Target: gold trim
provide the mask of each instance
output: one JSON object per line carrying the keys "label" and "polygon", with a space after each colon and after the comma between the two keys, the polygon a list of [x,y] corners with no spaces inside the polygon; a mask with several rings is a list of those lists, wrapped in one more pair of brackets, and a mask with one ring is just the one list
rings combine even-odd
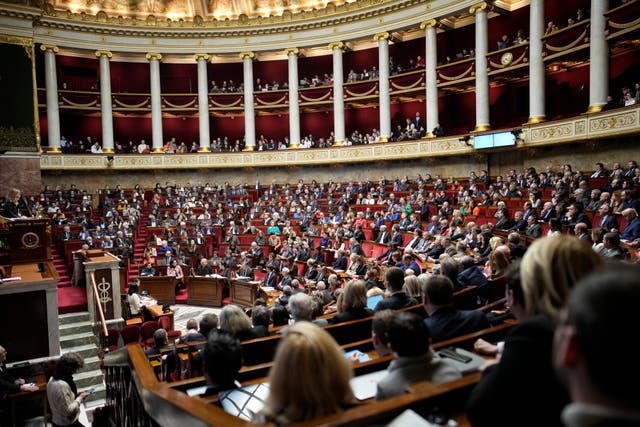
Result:
{"label": "gold trim", "polygon": [[198,153],[207,153],[211,152],[210,147],[210,146],[205,147],[201,146],[198,150]]}
{"label": "gold trim", "polygon": [[346,47],[345,43],[341,41],[335,41],[328,44],[328,49],[332,51],[335,49],[337,49],[344,50]]}
{"label": "gold trim", "polygon": [[299,144],[289,144],[291,145],[287,148],[290,149],[295,149],[299,148]]}
{"label": "gold trim", "polygon": [[434,138],[436,138],[436,134],[435,136],[432,132],[428,131],[427,133],[426,131],[425,138],[429,139]]}
{"label": "gold trim", "polygon": [[254,52],[248,51],[246,52],[241,52],[239,55],[240,59],[244,60],[246,58],[255,59],[256,56]]}
{"label": "gold trim", "polygon": [[60,147],[54,147],[48,146],[46,152],[48,153],[52,153],[59,154],[62,152]]}
{"label": "gold trim", "polygon": [[456,76],[448,76],[442,73],[442,71],[439,71],[438,74],[439,77],[448,81],[452,81],[457,80],[463,78],[474,70],[475,64],[471,64],[469,68],[467,70]]}
{"label": "gold trim", "polygon": [[97,58],[106,57],[110,59],[111,59],[113,55],[112,52],[105,50],[97,50],[96,52],[95,50],[95,55]]}
{"label": "gold trim", "polygon": [[469,9],[469,14],[473,15],[480,11],[487,11],[489,10],[489,6],[487,2],[481,2],[471,6]]}
{"label": "gold trim", "polygon": [[587,33],[586,28],[574,41],[564,46],[559,47],[553,46],[551,46],[546,40],[544,44],[546,46],[545,47],[551,51],[556,52],[561,52],[572,48],[576,46],[582,41],[583,43],[587,43],[587,41],[582,40],[586,37]]}
{"label": "gold trim", "polygon": [[602,111],[602,108],[607,104],[593,104],[588,107],[587,113],[597,113]]}
{"label": "gold trim", "polygon": [[471,132],[483,132],[491,130],[491,126],[487,124],[482,124],[484,125],[476,125],[473,131]]}
{"label": "gold trim", "polygon": [[208,54],[204,53],[197,53],[195,54],[194,55],[194,59],[196,62],[200,60],[208,61],[210,57]]}
{"label": "gold trim", "polygon": [[381,32],[377,33],[373,36],[373,40],[375,41],[384,40],[389,40],[391,36],[390,37],[390,33],[385,31],[386,32]]}
{"label": "gold trim", "polygon": [[546,121],[546,116],[533,116],[528,119],[527,124],[536,124],[541,123]]}
{"label": "gold trim", "polygon": [[40,50],[43,52],[50,51],[56,54],[59,52],[59,48],[57,46],[53,45],[46,44],[42,44],[41,46],[40,44]]}
{"label": "gold trim", "polygon": [[102,148],[102,152],[105,154],[112,154],[116,151],[112,148]]}
{"label": "gold trim", "polygon": [[255,150],[255,146],[251,146],[247,145],[247,147],[246,145],[242,151],[245,152],[251,152]]}
{"label": "gold trim", "polygon": [[296,47],[292,47],[284,49],[284,54],[288,57],[289,55],[293,55],[297,56],[300,54],[300,50]]}
{"label": "gold trim", "polygon": [[434,19],[429,19],[431,20],[424,21],[421,23],[420,24],[420,29],[422,29],[424,30],[428,28],[436,28],[440,25],[439,24],[438,20]]}
{"label": "gold trim", "polygon": [[384,143],[382,142],[387,142],[389,141],[389,137],[387,136],[379,136],[378,140],[380,141],[378,142]]}
{"label": "gold trim", "polygon": [[157,148],[152,148],[152,153],[163,153],[163,151],[162,147],[155,147]]}
{"label": "gold trim", "polygon": [[337,147],[342,146],[344,145],[344,141],[342,140],[334,140],[334,144],[333,142],[332,146]]}
{"label": "gold trim", "polygon": [[161,61],[163,58],[162,54],[161,53],[149,52],[145,55],[145,57],[148,61],[155,60]]}

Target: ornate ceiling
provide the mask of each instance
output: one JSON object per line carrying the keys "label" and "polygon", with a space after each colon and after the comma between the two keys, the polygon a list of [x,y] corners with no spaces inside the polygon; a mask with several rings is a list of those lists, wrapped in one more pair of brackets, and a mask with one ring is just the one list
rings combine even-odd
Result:
{"label": "ornate ceiling", "polygon": [[[173,20],[182,19],[190,19],[197,15],[207,19],[223,20],[228,19],[236,19],[244,15],[250,18],[260,16],[264,17],[281,15],[285,10],[294,13],[308,10],[325,8],[329,2],[328,0],[52,0],[53,7],[58,10],[68,10],[75,13],[84,12],[90,14],[95,14],[100,11],[104,11],[108,16],[122,16],[143,19],[150,15],[158,17],[165,17]],[[335,6],[356,0],[333,0],[332,2]]]}

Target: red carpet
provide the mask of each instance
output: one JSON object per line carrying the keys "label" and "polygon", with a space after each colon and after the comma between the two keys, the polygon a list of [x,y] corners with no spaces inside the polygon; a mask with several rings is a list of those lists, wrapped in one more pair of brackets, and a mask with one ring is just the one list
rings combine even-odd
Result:
{"label": "red carpet", "polygon": [[87,303],[86,292],[84,288],[67,286],[68,287],[58,287],[58,310],[59,314],[64,314],[76,312],[87,311]]}

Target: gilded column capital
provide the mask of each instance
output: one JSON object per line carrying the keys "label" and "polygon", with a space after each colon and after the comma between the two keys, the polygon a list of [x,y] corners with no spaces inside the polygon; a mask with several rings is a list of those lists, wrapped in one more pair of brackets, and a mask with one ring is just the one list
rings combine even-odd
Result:
{"label": "gilded column capital", "polygon": [[285,55],[288,56],[292,55],[297,56],[300,54],[300,50],[297,48],[295,47],[285,48],[284,51]]}
{"label": "gilded column capital", "polygon": [[163,57],[161,53],[150,52],[145,55],[145,56],[148,61],[155,60],[161,61],[163,58]]}
{"label": "gilded column capital", "polygon": [[98,58],[105,57],[111,59],[113,55],[112,56],[112,52],[104,50],[99,50],[95,51],[95,56]]}
{"label": "gilded column capital", "polygon": [[379,32],[381,33],[376,33],[373,37],[373,38],[375,41],[384,40],[389,40],[390,38],[391,37],[389,32]]}
{"label": "gilded column capital", "polygon": [[438,20],[434,19],[429,19],[431,20],[424,21],[420,24],[420,28],[422,29],[433,28],[438,28],[440,24]]}
{"label": "gilded column capital", "polygon": [[469,13],[473,15],[481,11],[489,11],[490,5],[486,2],[481,2],[471,6],[469,9]]}
{"label": "gilded column capital", "polygon": [[337,49],[344,50],[346,47],[345,43],[341,41],[336,41],[329,43],[328,48],[333,51],[335,49]]}
{"label": "gilded column capital", "polygon": [[208,54],[204,53],[197,53],[195,54],[194,55],[194,59],[196,62],[201,60],[208,61],[210,57]]}
{"label": "gilded column capital", "polygon": [[246,52],[241,52],[239,55],[240,59],[244,60],[246,58],[253,59],[251,60],[255,59],[255,53],[250,51]]}
{"label": "gilded column capital", "polygon": [[53,45],[46,44],[42,44],[41,46],[40,44],[40,50],[43,52],[45,52],[49,51],[55,53],[53,54],[57,54],[59,52],[59,48],[57,46]]}

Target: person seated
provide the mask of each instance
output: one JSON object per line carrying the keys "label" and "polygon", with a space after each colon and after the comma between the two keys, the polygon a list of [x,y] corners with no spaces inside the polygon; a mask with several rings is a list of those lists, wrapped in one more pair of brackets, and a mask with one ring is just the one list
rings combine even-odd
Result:
{"label": "person seated", "polygon": [[347,259],[346,252],[341,249],[337,251],[336,255],[336,259],[332,266],[333,271],[334,270],[338,270],[343,271],[347,270]]}
{"label": "person seated", "polygon": [[251,318],[253,329],[254,329],[264,336],[269,336],[270,317],[270,313],[268,308],[264,305],[259,306],[254,306],[251,312]]}
{"label": "person seated", "polygon": [[406,275],[408,270],[413,271],[414,275],[418,275],[422,272],[421,268],[415,261],[413,255],[409,254],[404,254],[402,257],[402,262],[400,266],[401,269]]}
{"label": "person seated", "polygon": [[254,271],[249,265],[247,260],[242,260],[240,264],[240,268],[236,271],[236,277],[239,277],[248,278],[249,282],[254,280]]}
{"label": "person seated", "polygon": [[424,321],[430,332],[431,340],[435,343],[471,333],[491,327],[484,313],[476,310],[458,310],[453,305],[453,298],[454,286],[450,279],[444,276],[438,275],[433,275],[426,279],[422,287],[422,303],[428,316]]}
{"label": "person seated", "polygon": [[267,274],[261,283],[261,286],[272,288],[275,288],[276,286],[277,273],[275,271],[275,267],[271,265],[268,265],[267,268],[268,273]]}
{"label": "person seated", "polygon": [[389,323],[388,338],[389,345],[396,358],[390,362],[386,375],[378,382],[376,400],[381,400],[400,395],[406,393],[409,385],[422,381],[428,381],[435,384],[441,384],[461,378],[461,373],[452,362],[443,359],[438,356],[430,349],[429,340],[429,331],[421,317],[414,313],[400,312],[392,316]]}
{"label": "person seated", "polygon": [[220,313],[219,320],[219,330],[235,337],[241,341],[245,341],[265,336],[263,330],[254,329],[252,326],[251,320],[241,308],[235,305],[231,304],[225,306]]}
{"label": "person seated", "polygon": [[196,277],[197,276],[207,276],[213,274],[213,271],[207,259],[208,258],[202,258],[195,272]]}
{"label": "person seated", "polygon": [[291,286],[293,278],[291,276],[289,268],[285,267],[281,269],[281,278],[277,286],[278,290],[282,290],[287,286]]}
{"label": "person seated", "polygon": [[171,379],[170,374],[175,372],[176,366],[176,357],[174,352],[168,342],[168,335],[166,330],[161,328],[154,331],[153,338],[154,342],[153,346],[145,351],[145,355],[150,356],[160,356],[161,361],[164,366],[162,369],[161,376],[163,381],[170,381]]}
{"label": "person seated", "polygon": [[155,276],[156,272],[156,270],[150,262],[145,262],[144,266],[140,272],[140,276],[143,277],[150,277]]}
{"label": "person seated", "polygon": [[342,294],[342,307],[340,307],[339,313],[329,319],[328,323],[333,324],[365,318],[373,315],[373,311],[367,307],[367,298],[365,282],[361,280],[353,280],[348,282]]}
{"label": "person seated", "polygon": [[621,213],[627,222],[627,225],[624,229],[620,235],[620,239],[626,242],[633,242],[632,246],[638,246],[637,241],[640,237],[640,218],[637,213],[635,209],[629,208],[622,211]]}
{"label": "person seated", "polygon": [[466,255],[461,257],[459,262],[460,266],[460,272],[457,276],[457,283],[463,288],[470,286],[477,286],[480,288],[487,286],[488,282],[487,278],[475,263],[475,259],[470,256]]}
{"label": "person seated", "polygon": [[[242,365],[242,349],[239,340],[231,335],[218,331],[214,331],[209,334],[204,350],[203,365],[204,375],[207,387],[202,396],[209,396],[220,393],[222,391],[234,389],[240,386],[236,379],[239,371]],[[220,402],[225,410],[227,409],[223,400],[225,396],[220,396]]]}
{"label": "person seated", "polygon": [[[354,406],[357,402],[354,396],[349,382],[353,374],[351,366],[345,358],[342,350],[331,336],[324,330],[308,322],[298,322],[290,327],[285,333],[278,347],[268,378],[270,389],[264,407],[255,420],[262,423],[271,422],[282,425],[300,422],[334,414]],[[293,366],[297,375],[291,375]]]}
{"label": "person seated", "polygon": [[[316,308],[312,297],[304,293],[296,293],[288,298],[288,301],[286,306],[294,323],[302,321],[310,322],[320,327],[329,325],[327,319],[316,319]],[[281,333],[285,331],[280,331]]]}
{"label": "person seated", "polygon": [[22,392],[32,392],[40,390],[36,385],[27,384],[23,378],[16,378],[7,372],[5,364],[7,353],[6,349],[2,346],[0,346],[0,400],[4,401],[7,394],[10,394]]}
{"label": "person seated", "polygon": [[640,426],[640,396],[636,386],[640,380],[640,368],[636,363],[623,364],[617,351],[603,351],[603,344],[610,343],[617,345],[627,342],[638,330],[633,320],[640,302],[640,289],[638,279],[640,272],[637,268],[612,265],[582,279],[570,296],[566,310],[562,313],[555,331],[553,364],[556,372],[567,386],[572,402],[562,410],[562,421],[566,427],[577,427],[586,425],[611,426]]}
{"label": "person seated", "polygon": [[385,273],[385,286],[390,296],[378,302],[374,308],[374,312],[386,309],[392,309],[394,310],[407,307],[418,304],[418,301],[414,298],[407,296],[405,292],[402,290],[404,283],[404,272],[399,267],[390,267]]}
{"label": "person seated", "polygon": [[140,298],[138,294],[139,290],[139,286],[140,280],[136,278],[132,280],[132,281],[127,292],[127,302],[129,306],[131,316],[138,316],[141,314],[142,306]]}
{"label": "person seated", "polygon": [[388,309],[375,312],[372,322],[372,343],[375,350],[379,357],[389,356],[393,353],[389,344],[389,325],[395,313],[393,310]]}
{"label": "person seated", "polygon": [[178,343],[184,343],[194,341],[205,341],[206,337],[202,333],[198,331],[198,323],[196,319],[192,318],[187,321],[186,326],[187,330],[185,334],[178,339]]}

